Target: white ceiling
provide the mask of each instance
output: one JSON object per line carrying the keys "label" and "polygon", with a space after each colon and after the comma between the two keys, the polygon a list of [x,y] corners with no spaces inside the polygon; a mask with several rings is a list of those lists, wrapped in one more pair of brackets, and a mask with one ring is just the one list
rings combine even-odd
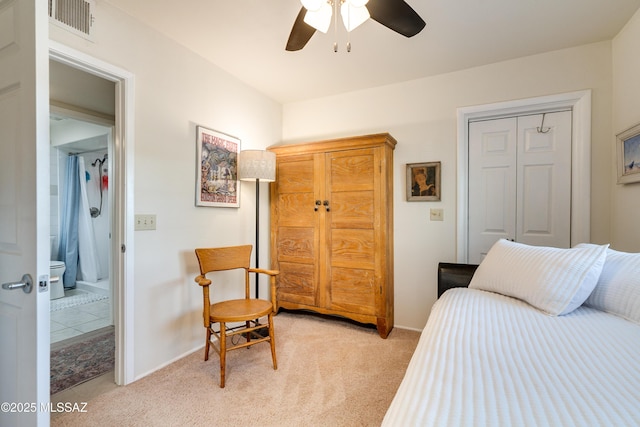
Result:
{"label": "white ceiling", "polygon": [[50,144],[66,153],[75,152],[85,152],[106,149],[108,145],[108,135],[115,120],[115,84],[92,74],[73,68],[55,61],[50,60],[49,76],[51,108],[50,121]]}
{"label": "white ceiling", "polygon": [[[304,49],[297,52],[286,52],[284,48],[294,21],[301,7],[298,0],[186,0],[180,3],[173,0],[106,0],[219,66],[273,99],[283,103],[320,97],[434,75],[553,50],[612,39],[640,7],[640,0],[406,0],[427,23],[426,28],[416,36],[408,39],[371,20],[350,33],[351,53],[346,52],[347,37],[340,21],[337,39],[332,25],[327,34],[316,32]],[[333,40],[339,42],[339,53],[333,53]]]}

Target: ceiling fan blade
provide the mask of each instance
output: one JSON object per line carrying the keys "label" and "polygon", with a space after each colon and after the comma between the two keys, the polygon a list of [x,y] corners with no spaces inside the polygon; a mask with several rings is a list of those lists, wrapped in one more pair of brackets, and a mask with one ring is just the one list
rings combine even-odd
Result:
{"label": "ceiling fan blade", "polygon": [[369,0],[366,6],[370,14],[372,19],[394,31],[407,37],[411,37],[419,33],[426,25],[425,21],[403,0]]}
{"label": "ceiling fan blade", "polygon": [[306,12],[306,8],[302,7],[293,25],[286,47],[286,51],[296,51],[302,49],[307,43],[316,31],[316,29],[305,23],[304,19]]}

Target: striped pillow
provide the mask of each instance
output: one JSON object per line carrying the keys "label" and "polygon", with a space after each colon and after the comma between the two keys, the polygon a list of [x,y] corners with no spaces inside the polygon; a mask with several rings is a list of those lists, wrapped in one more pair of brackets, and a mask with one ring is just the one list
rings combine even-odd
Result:
{"label": "striped pillow", "polygon": [[607,257],[603,269],[595,289],[586,301],[585,305],[614,314],[636,323],[640,323],[640,253],[629,253],[616,251],[608,248]]}
{"label": "striped pillow", "polygon": [[493,245],[476,271],[468,288],[494,292],[522,300],[552,316],[567,314],[579,307],[589,296],[596,285],[605,261],[608,245],[589,245],[567,249],[526,245],[501,239]]}

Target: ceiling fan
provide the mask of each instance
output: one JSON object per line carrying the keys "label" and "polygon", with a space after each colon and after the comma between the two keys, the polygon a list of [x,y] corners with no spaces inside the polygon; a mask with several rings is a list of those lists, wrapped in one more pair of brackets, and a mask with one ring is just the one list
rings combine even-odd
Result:
{"label": "ceiling fan", "polygon": [[297,16],[291,31],[286,47],[286,51],[297,51],[303,48],[317,30],[326,32],[331,22],[332,14],[337,22],[338,4],[340,4],[341,13],[346,29],[350,31],[370,18],[392,30],[407,37],[411,37],[419,33],[426,25],[424,20],[403,0],[301,0],[303,6]]}

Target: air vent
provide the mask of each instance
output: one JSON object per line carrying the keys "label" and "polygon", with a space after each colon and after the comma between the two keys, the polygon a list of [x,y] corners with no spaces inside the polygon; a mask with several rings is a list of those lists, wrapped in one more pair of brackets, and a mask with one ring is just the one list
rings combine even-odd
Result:
{"label": "air vent", "polygon": [[91,39],[91,31],[94,19],[93,10],[94,12],[94,0],[49,0],[49,12],[50,22],[75,33],[85,38]]}

